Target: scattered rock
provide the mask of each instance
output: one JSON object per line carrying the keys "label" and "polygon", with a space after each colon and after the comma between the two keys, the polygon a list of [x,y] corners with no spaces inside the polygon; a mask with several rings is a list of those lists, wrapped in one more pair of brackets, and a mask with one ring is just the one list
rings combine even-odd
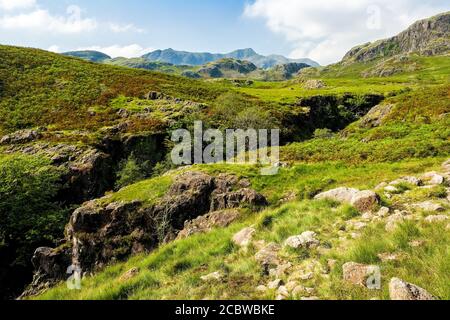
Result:
{"label": "scattered rock", "polygon": [[408,176],[395,180],[390,183],[391,186],[395,186],[404,183],[410,184],[415,186],[419,186],[423,183],[422,180],[417,178],[418,177],[411,176]]}
{"label": "scattered rock", "polygon": [[446,222],[449,218],[448,216],[442,215],[433,215],[425,218],[424,221],[431,224],[437,223],[441,223]]}
{"label": "scattered rock", "polygon": [[[280,286],[277,291],[279,297],[283,297],[285,299],[289,297],[289,293],[288,289],[284,286]],[[277,300],[279,300],[278,298]]]}
{"label": "scattered rock", "polygon": [[383,218],[388,216],[390,212],[390,209],[387,207],[381,207],[379,211],[378,211],[376,215]]}
{"label": "scattered rock", "polygon": [[188,237],[194,234],[201,233],[206,233],[217,227],[224,228],[228,226],[239,218],[241,212],[231,209],[233,210],[226,210],[213,212],[190,221],[186,222],[183,230],[178,234],[177,239],[183,239]]}
{"label": "scattered rock", "polygon": [[399,189],[398,189],[394,186],[391,185],[386,187],[383,189],[387,192],[392,193],[398,193],[399,191]]}
{"label": "scattered rock", "polygon": [[445,170],[447,171],[445,172],[450,172],[450,159],[448,160],[442,164],[442,168]]}
{"label": "scattered rock", "polygon": [[384,189],[387,185],[388,187],[388,183],[387,182],[384,182],[380,183],[380,184],[376,186],[374,190],[378,190],[377,191]]}
{"label": "scattered rock", "polygon": [[420,247],[424,245],[425,243],[425,241],[421,240],[414,240],[410,242],[409,241],[409,245],[414,248]]}
{"label": "scattered rock", "polygon": [[430,172],[423,175],[422,178],[426,184],[431,185],[440,185],[444,183],[445,179],[443,176],[435,172]]}
{"label": "scattered rock", "polygon": [[352,205],[360,212],[365,212],[370,211],[375,208],[378,204],[379,200],[378,196],[375,192],[367,190],[368,191],[363,191],[359,192],[352,198],[351,205]]}
{"label": "scattered rock", "polygon": [[342,187],[325,192],[320,194],[315,197],[315,199],[327,199],[351,204],[353,206],[360,212],[365,212],[370,211],[378,205],[379,199],[376,193],[368,190],[364,191],[360,191],[356,189]]}
{"label": "scattered rock", "polygon": [[264,266],[277,265],[279,265],[279,262],[278,253],[281,249],[282,248],[278,245],[274,243],[270,243],[255,255],[255,259]]}
{"label": "scattered rock", "polygon": [[300,276],[300,279],[304,281],[310,280],[313,279],[314,275],[314,273],[310,272],[311,273],[307,273]]}
{"label": "scattered rock", "polygon": [[129,280],[133,278],[138,275],[140,271],[139,268],[133,268],[131,269],[125,273],[120,277],[120,281],[124,282]]}
{"label": "scattered rock", "polygon": [[212,273],[201,277],[201,280],[206,282],[213,281],[220,281],[223,277],[222,273],[218,272],[214,272]]}
{"label": "scattered rock", "polygon": [[335,268],[337,264],[337,260],[333,259],[329,259],[327,262],[327,265],[330,270],[331,271]]}
{"label": "scattered rock", "polygon": [[387,262],[398,261],[403,260],[404,256],[402,254],[390,253],[381,253],[383,254],[378,254],[378,256],[382,262]]}
{"label": "scattered rock", "polygon": [[298,282],[296,281],[291,281],[287,283],[285,287],[286,287],[289,292],[293,292],[294,289],[299,286]]}
{"label": "scattered rock", "polygon": [[445,209],[443,206],[437,203],[435,203],[431,201],[425,201],[425,202],[414,204],[411,206],[418,209],[429,212],[437,212],[444,211]]}
{"label": "scattered rock", "polygon": [[351,203],[354,196],[355,197],[359,192],[359,190],[350,188],[342,187],[318,194],[315,198],[320,200],[322,199],[326,199],[333,200],[339,202]]}
{"label": "scattered rock", "polygon": [[242,230],[235,235],[234,236],[232,240],[234,244],[241,247],[245,247],[249,246],[253,237],[256,232],[257,231],[253,228],[246,228]]}
{"label": "scattered rock", "polygon": [[406,220],[404,215],[400,213],[397,213],[393,215],[389,217],[388,217],[386,225],[386,231],[391,232],[397,229],[398,224],[403,222]]}
{"label": "scattered rock", "polygon": [[350,283],[361,286],[368,287],[369,283],[368,283],[375,274],[379,271],[379,267],[372,265],[367,265],[350,262],[343,265],[343,276],[344,280]]}
{"label": "scattered rock", "polygon": [[268,288],[266,286],[262,285],[261,285],[257,287],[256,290],[256,291],[260,292],[264,292],[268,291]]}
{"label": "scattered rock", "polygon": [[283,281],[281,279],[277,279],[273,281],[268,283],[267,287],[272,290],[274,289],[278,289],[279,287],[283,285]]}
{"label": "scattered rock", "polygon": [[274,277],[281,277],[285,276],[288,270],[292,268],[292,264],[289,262],[288,262],[284,264],[280,264],[277,268],[273,269],[270,270],[269,274]]}
{"label": "scattered rock", "polygon": [[317,89],[321,89],[326,87],[325,83],[321,80],[307,80],[303,85],[304,88],[310,90]]}
{"label": "scattered rock", "polygon": [[318,247],[320,243],[320,241],[316,239],[317,234],[316,233],[311,231],[307,231],[298,236],[294,236],[287,239],[284,246],[288,246],[292,248],[297,249],[301,247],[303,248],[310,249]]}
{"label": "scattered rock", "polygon": [[390,282],[389,287],[389,291],[391,300],[400,300],[404,301],[415,300],[436,300],[436,298],[425,290],[413,284],[408,283],[402,280],[397,278],[393,278]]}

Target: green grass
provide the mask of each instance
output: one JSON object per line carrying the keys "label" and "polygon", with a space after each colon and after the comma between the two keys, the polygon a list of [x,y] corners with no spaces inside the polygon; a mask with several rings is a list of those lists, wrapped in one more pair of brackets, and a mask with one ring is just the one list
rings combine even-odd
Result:
{"label": "green grass", "polygon": [[[403,223],[394,233],[387,233],[384,229],[384,225],[376,225],[367,229],[361,238],[350,244],[345,251],[336,250],[332,253],[338,260],[338,266],[350,261],[367,264],[374,264],[381,267],[382,281],[382,291],[370,291],[347,284],[342,281],[342,269],[338,268],[332,273],[330,281],[319,288],[319,293],[332,299],[345,300],[358,299],[356,300],[376,298],[389,300],[388,284],[391,278],[396,277],[425,288],[434,295],[443,300],[450,300],[450,253],[449,249],[450,235],[445,229],[445,224],[435,225],[418,224],[411,222]],[[403,255],[402,261],[382,262],[378,256],[383,253],[394,253]],[[410,247],[409,241],[424,241],[424,245],[420,247]]]}
{"label": "green grass", "polygon": [[[84,278],[81,291],[71,291],[63,284],[44,293],[38,299],[213,299],[275,299],[275,292],[257,293],[254,289],[261,284],[265,284],[269,281],[253,258],[258,249],[251,247],[246,251],[239,250],[230,241],[233,235],[244,227],[253,226],[257,229],[256,240],[283,243],[288,237],[309,230],[317,232],[322,243],[327,245],[332,249],[323,255],[316,251],[306,252],[283,249],[279,254],[285,259],[300,265],[306,264],[313,259],[318,259],[322,262],[329,258],[336,258],[341,263],[353,260],[357,262],[374,262],[377,254],[396,247],[405,248],[405,243],[413,238],[427,238],[431,246],[412,251],[413,261],[394,269],[383,265],[383,272],[422,284],[427,288],[426,281],[431,278],[433,293],[443,298],[449,298],[448,286],[445,281],[448,276],[448,263],[444,257],[450,240],[444,233],[421,226],[418,232],[410,232],[406,235],[388,235],[380,226],[365,235],[370,241],[357,240],[351,241],[344,251],[338,249],[336,241],[339,237],[339,226],[358,215],[351,207],[327,201],[300,200],[270,208],[260,213],[245,212],[239,221],[227,228],[215,230],[209,233],[197,235],[162,246],[148,255],[135,256],[126,262],[113,265],[92,277]],[[336,185],[347,185],[352,187],[369,188],[382,181],[437,168],[443,159],[423,159],[390,164],[369,164],[354,166],[327,163],[297,165],[290,169],[283,169],[277,177],[260,177],[253,167],[216,165],[195,167],[194,170],[204,170],[212,173],[227,172],[250,178],[253,187],[267,195],[273,201],[288,191],[299,191],[308,185],[329,189]],[[319,277],[304,284],[316,287],[321,298],[363,299],[374,294],[346,286],[341,286],[339,272],[333,272],[331,282],[324,281]],[[161,189],[150,185],[161,184],[161,180],[147,180],[120,191],[117,199],[129,200],[134,199],[134,191],[147,190],[138,196],[152,197]],[[225,280],[213,284],[203,282],[200,277],[219,270],[226,276]],[[120,280],[121,275],[133,267],[139,268],[139,275],[128,281]],[[435,275],[428,274],[431,269]],[[379,298],[386,298],[385,294]]]}

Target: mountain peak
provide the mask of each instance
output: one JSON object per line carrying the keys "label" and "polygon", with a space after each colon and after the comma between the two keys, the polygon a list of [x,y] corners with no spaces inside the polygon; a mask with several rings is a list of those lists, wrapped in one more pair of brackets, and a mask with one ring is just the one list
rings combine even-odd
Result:
{"label": "mountain peak", "polygon": [[417,53],[421,55],[428,56],[441,55],[450,52],[450,12],[446,12],[435,16],[415,22],[406,30],[391,38],[370,43],[355,47],[348,52],[343,59],[344,62],[353,61],[364,62],[373,60],[382,57],[388,57],[401,54]]}

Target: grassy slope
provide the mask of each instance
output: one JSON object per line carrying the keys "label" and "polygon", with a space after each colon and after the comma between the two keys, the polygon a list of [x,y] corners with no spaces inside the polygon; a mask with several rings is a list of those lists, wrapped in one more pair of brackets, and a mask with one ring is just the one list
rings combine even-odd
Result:
{"label": "grassy slope", "polygon": [[[141,70],[137,70],[92,63],[39,50],[4,46],[0,46],[0,108],[2,116],[0,120],[0,134],[24,128],[39,126],[50,126],[54,129],[87,129],[92,130],[115,123],[115,116],[108,107],[111,100],[120,95],[131,97],[140,97],[150,91],[161,91],[169,95],[183,99],[201,102],[211,102],[225,90],[219,86],[184,78]],[[97,112],[95,116],[89,115],[88,109],[93,107],[104,112]]]}
{"label": "grassy slope", "polygon": [[[257,230],[256,240],[281,243],[290,236],[308,230],[317,231],[322,243],[329,243],[332,249],[322,255],[315,251],[308,253],[285,250],[281,253],[284,259],[300,264],[317,259],[325,265],[328,258],[338,259],[339,264],[349,261],[380,264],[383,268],[384,284],[392,276],[398,276],[428,288],[441,298],[450,299],[448,253],[445,249],[450,240],[449,235],[438,228],[406,226],[393,234],[387,234],[382,226],[376,225],[368,229],[360,240],[348,240],[344,248],[335,246],[339,236],[336,224],[341,225],[355,215],[351,208],[324,201],[296,200],[290,203],[255,213],[246,212],[240,221],[227,228],[214,231],[208,234],[198,235],[163,246],[151,254],[134,257],[127,262],[114,265],[93,277],[84,279],[81,291],[69,291],[64,284],[42,295],[39,299],[248,299],[275,299],[275,292],[259,293],[255,291],[256,286],[267,283],[269,279],[263,275],[253,257],[258,249],[252,247],[247,251],[238,250],[231,242],[232,236],[242,228],[253,225]],[[313,187],[341,185],[363,188],[372,187],[381,181],[438,168],[443,159],[424,159],[390,164],[379,164],[352,166],[336,164],[297,165],[290,169],[283,169],[279,176],[263,177],[256,174],[254,168],[235,166],[228,168],[221,166],[204,166],[196,168],[210,172],[231,172],[250,178],[254,187],[269,196],[273,203],[279,196],[296,191],[299,200],[303,195],[305,185]],[[329,276],[331,281],[318,275],[314,280],[306,281],[305,285],[315,287],[320,298],[359,299],[372,297],[387,298],[387,292],[371,292],[341,284],[341,274],[339,268]],[[400,266],[380,262],[376,254],[393,251],[399,248],[412,258]],[[213,285],[201,281],[200,277],[219,270],[226,275],[226,279]],[[120,281],[121,274],[134,267],[141,269],[139,275],[131,280]],[[418,239],[427,239],[428,245],[420,248],[408,248],[405,243]],[[126,190],[121,190],[114,200],[128,200],[136,198]],[[149,181],[139,184],[140,189],[150,188],[156,181]]]}
{"label": "grassy slope", "polygon": [[[115,265],[93,277],[84,280],[82,291],[68,291],[63,285],[48,292],[39,298],[77,299],[82,298],[99,299],[186,298],[185,292],[193,292],[188,298],[275,298],[256,294],[253,288],[265,281],[253,259],[254,248],[245,254],[233,247],[230,241],[232,235],[243,226],[258,225],[258,238],[280,242],[288,236],[309,229],[319,229],[323,240],[333,242],[336,237],[335,223],[348,219],[351,209],[326,202],[311,202],[308,198],[317,191],[343,185],[364,188],[372,188],[381,181],[435,169],[449,153],[449,119],[441,115],[449,112],[448,58],[418,58],[425,67],[419,72],[402,74],[387,78],[360,78],[363,66],[333,67],[310,77],[323,79],[328,85],[327,89],[307,90],[294,81],[282,83],[260,83],[240,88],[221,82],[206,83],[161,74],[89,63],[37,50],[0,46],[0,52],[4,58],[0,63],[0,110],[5,117],[0,121],[0,132],[7,132],[24,127],[50,125],[64,129],[94,129],[113,124],[111,101],[118,97],[137,97],[151,90],[161,91],[174,96],[201,102],[212,102],[224,91],[233,90],[270,103],[295,102],[299,97],[320,94],[342,94],[348,92],[358,94],[404,92],[398,96],[389,98],[387,102],[396,103],[396,108],[380,128],[363,128],[355,124],[346,129],[345,133],[330,139],[316,139],[303,143],[292,144],[283,149],[282,156],[295,163],[291,169],[283,169],[280,175],[262,178],[257,167],[215,165],[198,168],[211,172],[230,172],[251,178],[254,188],[264,193],[274,205],[259,215],[248,214],[238,223],[229,228],[194,237],[164,246],[150,255],[135,257],[125,263]],[[375,231],[368,231],[367,237],[373,240],[368,244],[361,240],[350,241],[347,250],[327,253],[342,262],[351,259],[364,262],[376,259],[376,254],[406,237],[428,237],[431,246],[407,252],[414,258],[394,270],[392,266],[386,265],[387,275],[398,275],[427,288],[428,281],[433,293],[443,298],[449,298],[447,252],[440,246],[432,247],[433,243],[448,244],[449,238],[439,230],[420,226],[418,230],[405,229],[405,234],[388,236],[374,225]],[[103,200],[108,201],[141,199],[150,203],[158,199],[170,185],[170,176],[144,181],[126,188]],[[368,292],[341,285],[339,272],[335,272],[330,280],[313,284],[322,298],[367,298]],[[199,281],[200,276],[222,269],[228,276],[224,283],[212,286]],[[118,277],[133,266],[141,267],[140,276],[122,283]],[[278,200],[293,192],[297,194],[296,201],[277,208]],[[93,107],[103,111],[92,117],[86,112]],[[298,260],[298,253],[286,252],[287,257]]]}

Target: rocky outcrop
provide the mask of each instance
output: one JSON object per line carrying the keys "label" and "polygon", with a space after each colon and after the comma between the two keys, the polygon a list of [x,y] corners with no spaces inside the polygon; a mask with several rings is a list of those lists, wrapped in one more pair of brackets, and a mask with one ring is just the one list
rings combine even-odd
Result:
{"label": "rocky outcrop", "polygon": [[45,247],[43,247],[36,250],[32,258],[32,263],[35,270],[32,282],[19,299],[24,297],[36,295],[52,287],[60,281],[67,279],[68,276],[67,271],[71,264],[71,251],[69,247],[63,247],[56,249]]}
{"label": "rocky outcrop", "polygon": [[379,41],[372,43],[368,43],[354,48],[345,55],[343,62],[349,62],[354,61],[361,62],[365,62],[382,57],[390,57],[396,55],[412,53],[418,53],[422,55],[429,56],[445,54],[450,51],[450,12],[446,12],[431,18],[419,21],[415,23],[408,29],[396,36],[389,39]]}
{"label": "rocky outcrop", "polygon": [[0,145],[17,144],[21,144],[26,143],[37,140],[41,138],[42,138],[42,130],[35,130],[27,129],[25,130],[21,130],[4,136],[0,138]]}
{"label": "rocky outcrop", "polygon": [[[35,292],[43,287],[41,279],[48,280],[53,283],[64,279],[66,267],[73,265],[79,268],[84,272],[94,271],[102,268],[109,263],[122,260],[134,254],[150,251],[162,243],[179,238],[184,238],[192,234],[200,232],[207,232],[215,227],[225,227],[231,223],[239,217],[239,212],[233,208],[251,205],[257,206],[268,203],[264,197],[251,189],[238,189],[240,185],[248,186],[247,181],[238,179],[234,176],[222,175],[217,178],[201,172],[187,172],[178,176],[164,197],[157,204],[146,206],[138,201],[105,203],[101,201],[91,201],[74,211],[66,228],[66,236],[64,248],[70,248],[69,259],[55,258],[60,256],[61,249],[37,249],[34,260],[36,272],[38,276],[28,292]],[[218,212],[211,209],[213,201],[217,197],[234,200],[226,202],[228,210]],[[237,197],[240,201],[236,201],[236,194],[249,196]]]}
{"label": "rocky outcrop", "polygon": [[326,84],[321,80],[307,80],[303,85],[304,88],[308,90],[321,89],[326,87]]}
{"label": "rocky outcrop", "polygon": [[371,109],[367,114],[367,115],[362,118],[360,122],[360,126],[366,128],[371,128],[380,126],[389,115],[395,106],[391,104],[380,104]]}
{"label": "rocky outcrop", "polygon": [[409,283],[397,278],[393,278],[390,282],[389,287],[389,291],[391,300],[399,300],[403,301],[412,300],[436,300],[436,298],[424,289],[417,286],[413,284]]}

